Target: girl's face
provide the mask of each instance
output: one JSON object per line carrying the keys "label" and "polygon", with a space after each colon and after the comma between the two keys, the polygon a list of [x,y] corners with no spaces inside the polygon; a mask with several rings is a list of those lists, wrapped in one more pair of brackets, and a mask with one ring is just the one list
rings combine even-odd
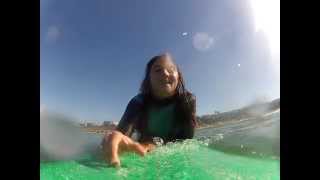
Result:
{"label": "girl's face", "polygon": [[172,60],[169,56],[165,56],[155,61],[151,68],[150,75],[151,87],[153,95],[160,99],[161,99],[173,96],[176,92],[176,90],[178,82],[179,75],[176,67]]}

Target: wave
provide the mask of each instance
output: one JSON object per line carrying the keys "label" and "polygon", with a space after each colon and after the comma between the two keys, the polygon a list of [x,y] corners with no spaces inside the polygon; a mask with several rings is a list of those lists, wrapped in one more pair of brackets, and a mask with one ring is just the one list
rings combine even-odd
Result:
{"label": "wave", "polygon": [[259,117],[248,119],[244,121],[240,121],[217,128],[212,128],[196,131],[196,138],[201,139],[208,139],[209,143],[209,147],[229,153],[240,154],[254,156],[272,156],[276,158],[280,158],[280,110],[275,111]]}

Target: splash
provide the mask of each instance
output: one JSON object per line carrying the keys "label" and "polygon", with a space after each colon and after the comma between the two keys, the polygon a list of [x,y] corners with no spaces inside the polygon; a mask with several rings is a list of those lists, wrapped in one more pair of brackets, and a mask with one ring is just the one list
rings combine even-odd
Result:
{"label": "splash", "polygon": [[69,159],[76,156],[84,150],[86,140],[86,136],[84,132],[82,132],[80,128],[74,123],[73,119],[64,115],[46,111],[48,110],[41,110],[40,113],[40,160],[50,160],[65,159]]}

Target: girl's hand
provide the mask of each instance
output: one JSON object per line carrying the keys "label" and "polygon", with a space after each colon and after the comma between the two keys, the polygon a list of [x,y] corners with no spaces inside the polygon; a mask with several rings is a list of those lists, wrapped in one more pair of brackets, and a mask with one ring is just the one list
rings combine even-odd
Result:
{"label": "girl's hand", "polygon": [[149,151],[153,148],[152,145],[148,144],[141,144],[132,140],[132,139],[122,134],[122,133],[118,131],[114,131],[110,134],[106,134],[103,140],[103,150],[106,160],[109,164],[113,166],[118,167],[120,166],[120,162],[119,155],[124,152],[134,152],[142,156],[143,156]]}

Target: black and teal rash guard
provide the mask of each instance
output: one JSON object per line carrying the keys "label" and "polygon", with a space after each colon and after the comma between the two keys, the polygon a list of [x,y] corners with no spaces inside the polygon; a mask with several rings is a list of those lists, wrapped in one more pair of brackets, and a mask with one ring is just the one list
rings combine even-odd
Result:
{"label": "black and teal rash guard", "polygon": [[[127,106],[126,110],[121,119],[116,129],[129,137],[135,134],[137,140],[141,142],[150,141],[154,137],[158,137],[163,138],[164,142],[173,141],[179,139],[189,139],[193,138],[195,125],[195,97],[190,93],[189,97],[190,101],[189,106],[182,106],[181,103],[176,96],[169,99],[159,100],[152,98],[147,99],[141,93],[132,98]],[[188,108],[181,108],[186,107]]]}

